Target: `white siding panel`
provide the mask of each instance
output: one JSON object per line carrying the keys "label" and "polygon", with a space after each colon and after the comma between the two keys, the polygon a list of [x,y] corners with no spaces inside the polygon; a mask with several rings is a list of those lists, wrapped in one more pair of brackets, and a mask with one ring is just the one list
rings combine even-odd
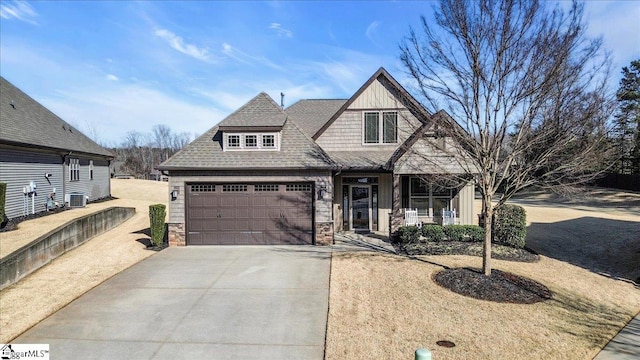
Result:
{"label": "white siding panel", "polygon": [[[56,201],[63,203],[63,181],[62,160],[60,156],[56,155],[41,154],[30,152],[25,152],[14,150],[2,149],[0,152],[0,182],[7,183],[6,204],[6,214],[8,218],[14,218],[19,216],[26,215],[24,208],[25,203],[25,199],[28,200],[28,211],[31,212],[31,198],[24,196],[23,189],[31,181],[36,182],[36,195],[34,199],[35,204],[35,212],[39,212],[44,210],[48,195],[56,188]],[[48,179],[43,175],[46,173],[52,174]]]}
{"label": "white siding panel", "polygon": [[105,166],[94,165],[94,176],[92,181],[90,178],[90,174],[89,165],[85,165],[85,162],[81,162],[80,169],[80,181],[69,181],[68,167],[65,167],[65,176],[67,176],[67,184],[66,193],[82,193],[89,197],[89,201],[91,201],[110,196],[110,176],[109,167],[105,165]]}

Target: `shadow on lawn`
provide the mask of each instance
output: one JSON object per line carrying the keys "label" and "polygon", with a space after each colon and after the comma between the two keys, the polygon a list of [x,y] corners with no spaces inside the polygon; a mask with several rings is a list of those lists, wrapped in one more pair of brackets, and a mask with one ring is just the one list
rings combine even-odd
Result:
{"label": "shadow on lawn", "polygon": [[574,294],[562,292],[554,292],[551,302],[558,304],[562,311],[557,313],[554,317],[562,318],[562,322],[553,322],[552,329],[566,333],[586,340],[596,348],[601,348],[605,346],[630,319],[629,314],[619,310],[619,308],[598,303],[592,301],[587,298]]}
{"label": "shadow on lawn", "polygon": [[539,254],[575,265],[602,275],[617,279],[640,283],[640,229],[640,222],[616,220],[591,217],[584,217],[575,219],[550,223],[532,223],[527,229],[527,246]]}

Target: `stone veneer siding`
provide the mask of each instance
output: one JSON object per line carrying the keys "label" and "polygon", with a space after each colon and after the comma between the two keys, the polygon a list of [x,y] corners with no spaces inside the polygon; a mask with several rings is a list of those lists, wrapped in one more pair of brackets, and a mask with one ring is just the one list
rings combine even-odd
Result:
{"label": "stone veneer siding", "polygon": [[315,237],[316,245],[333,245],[334,239],[333,222],[318,222],[315,227],[316,232]]}
{"label": "stone veneer siding", "polygon": [[169,246],[186,246],[186,241],[185,224],[181,223],[168,223],[168,240]]}

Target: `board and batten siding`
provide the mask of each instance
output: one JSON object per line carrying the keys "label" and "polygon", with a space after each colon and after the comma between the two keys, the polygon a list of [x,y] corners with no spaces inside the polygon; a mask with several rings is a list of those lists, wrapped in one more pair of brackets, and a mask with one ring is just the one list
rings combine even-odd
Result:
{"label": "board and batten siding", "polygon": [[[34,200],[34,212],[44,211],[48,195],[55,189],[56,193],[55,200],[63,204],[64,199],[63,192],[63,178],[64,174],[61,155],[55,154],[50,154],[2,148],[0,152],[0,182],[7,183],[5,210],[7,218],[13,218],[25,215],[32,212],[32,199],[23,193],[23,188],[28,185],[30,181],[34,181],[36,185],[36,194]],[[27,200],[29,210],[25,211],[25,200]],[[45,173],[52,174],[49,178],[45,178]]]}
{"label": "board and batten siding", "polygon": [[453,208],[457,211],[457,215],[459,219],[460,225],[477,225],[477,220],[474,215],[475,187],[474,183],[475,182],[471,181],[464,186],[457,194],[452,201]]}
{"label": "board and batten siding", "polygon": [[80,164],[79,168],[80,172],[78,181],[71,181],[69,172],[68,159],[65,165],[66,186],[65,190],[66,194],[75,193],[81,193],[88,197],[88,201],[92,201],[110,196],[110,172],[107,160],[97,159],[93,159],[93,179],[90,176],[90,162],[92,159],[84,158],[80,158]]}

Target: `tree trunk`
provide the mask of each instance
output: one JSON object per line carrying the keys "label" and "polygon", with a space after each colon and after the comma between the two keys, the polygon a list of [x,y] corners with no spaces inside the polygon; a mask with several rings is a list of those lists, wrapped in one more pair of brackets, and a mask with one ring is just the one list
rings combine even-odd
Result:
{"label": "tree trunk", "polygon": [[485,193],[483,196],[482,213],[484,217],[485,239],[483,245],[483,271],[485,276],[491,276],[491,245],[492,239],[493,211],[492,196]]}

